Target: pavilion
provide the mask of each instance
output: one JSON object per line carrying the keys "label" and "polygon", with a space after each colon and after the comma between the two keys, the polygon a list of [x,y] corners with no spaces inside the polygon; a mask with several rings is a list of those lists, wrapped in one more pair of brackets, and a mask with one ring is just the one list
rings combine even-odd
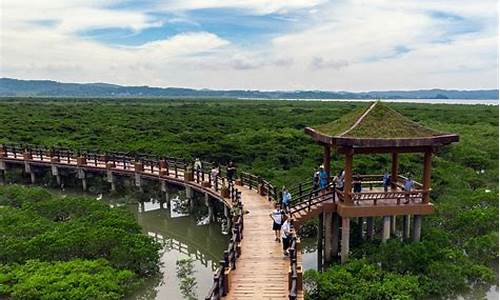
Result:
{"label": "pavilion", "polygon": [[[322,216],[325,230],[324,252],[325,262],[330,261],[338,252],[340,218],[341,220],[341,262],[348,260],[350,219],[355,218],[366,218],[368,237],[373,238],[374,217],[383,217],[383,241],[387,240],[396,227],[396,216],[403,216],[403,239],[410,238],[410,220],[413,215],[412,237],[414,241],[420,241],[422,216],[433,213],[433,205],[430,200],[432,156],[440,147],[459,141],[458,134],[443,133],[423,126],[393,110],[378,100],[365,107],[355,110],[332,122],[312,127],[305,128],[305,132],[312,137],[314,141],[324,147],[323,164],[329,175],[331,171],[331,152],[332,148],[345,157],[344,162],[344,188],[336,190],[337,199],[335,212],[325,211]],[[356,179],[363,187],[362,192],[353,192],[353,159],[355,154],[377,154],[390,153],[392,158],[391,179],[390,189],[385,190],[382,186],[382,175],[362,175]],[[423,172],[422,183],[414,181],[414,188],[410,191],[405,191],[404,184],[407,178],[399,174],[399,153],[423,153]]]}

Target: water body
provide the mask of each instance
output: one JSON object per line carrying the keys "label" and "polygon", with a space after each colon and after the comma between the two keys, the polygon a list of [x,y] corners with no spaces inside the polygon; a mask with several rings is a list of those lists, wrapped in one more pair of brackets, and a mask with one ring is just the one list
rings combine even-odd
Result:
{"label": "water body", "polygon": [[[215,223],[202,225],[206,219],[207,213],[203,197],[195,192],[194,197],[194,207],[190,206],[184,191],[169,187],[169,197],[172,205],[169,209],[165,203],[161,204],[152,194],[149,201],[141,202],[134,195],[114,196],[91,193],[86,194],[108,203],[111,207],[124,206],[135,216],[144,233],[154,238],[162,244],[160,275],[147,279],[142,286],[125,299],[130,300],[166,299],[172,300],[189,299],[203,299],[213,283],[213,275],[227,245],[229,237],[222,234],[222,229],[220,223]],[[182,279],[177,275],[177,262],[183,259],[190,259],[192,268],[190,278],[195,283],[188,294],[182,292]],[[81,194],[75,191],[57,192],[61,194]]]}
{"label": "water body", "polygon": [[[302,256],[302,266],[304,271],[312,269],[317,271],[317,242],[316,237],[301,238]],[[499,299],[499,285],[491,285],[491,286],[483,288],[476,289],[466,294],[450,299],[461,300],[474,300],[478,299],[495,300]]]}
{"label": "water body", "polygon": [[[383,102],[404,103],[417,103],[440,104],[451,104],[474,105],[499,105],[499,99],[379,99]],[[338,102],[371,102],[377,99],[277,99],[255,98],[239,98],[245,100],[285,100],[308,101]]]}

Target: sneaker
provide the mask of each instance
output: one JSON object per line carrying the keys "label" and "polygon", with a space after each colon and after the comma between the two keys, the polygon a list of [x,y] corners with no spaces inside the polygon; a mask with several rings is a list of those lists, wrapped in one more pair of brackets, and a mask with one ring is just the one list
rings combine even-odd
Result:
{"label": "sneaker", "polygon": [[276,236],[275,241],[279,241],[279,237],[278,239]]}
{"label": "sneaker", "polygon": [[289,254],[286,250],[284,253],[285,256],[289,256]]}

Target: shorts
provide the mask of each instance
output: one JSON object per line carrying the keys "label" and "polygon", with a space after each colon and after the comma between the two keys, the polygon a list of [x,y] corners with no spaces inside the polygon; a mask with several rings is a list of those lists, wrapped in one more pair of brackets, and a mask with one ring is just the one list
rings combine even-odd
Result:
{"label": "shorts", "polygon": [[281,224],[279,224],[275,222],[273,222],[273,230],[281,230]]}

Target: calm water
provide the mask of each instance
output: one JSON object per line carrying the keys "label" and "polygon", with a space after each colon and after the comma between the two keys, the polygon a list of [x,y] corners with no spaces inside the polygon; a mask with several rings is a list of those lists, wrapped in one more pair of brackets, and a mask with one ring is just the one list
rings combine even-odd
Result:
{"label": "calm water", "polygon": [[[499,105],[499,99],[381,99],[382,102],[418,103],[441,104],[457,104],[472,105],[476,104],[489,105]],[[371,102],[376,99],[275,99],[278,100],[286,100],[309,101],[321,101],[330,102],[334,101],[343,102]],[[242,98],[240,99],[259,100],[268,100],[270,99],[258,98]]]}
{"label": "calm water", "polygon": [[[132,197],[110,198],[104,195],[101,201],[106,201],[112,206],[126,206],[134,215],[142,228],[143,232],[153,237],[163,244],[161,259],[161,274],[154,278],[149,279],[133,294],[126,298],[130,300],[143,299],[167,299],[171,300],[184,299],[203,299],[213,282],[213,274],[228,242],[228,238],[221,233],[221,225],[217,223],[206,225],[199,225],[206,216],[206,211],[202,199],[195,194],[195,207],[191,209],[186,199],[184,190],[169,192],[171,201],[171,209],[167,208],[166,204],[161,204],[154,199],[140,204]],[[182,293],[181,284],[182,280],[178,277],[176,264],[179,259],[192,259],[192,273],[190,277],[194,280],[195,284],[188,295]]]}

